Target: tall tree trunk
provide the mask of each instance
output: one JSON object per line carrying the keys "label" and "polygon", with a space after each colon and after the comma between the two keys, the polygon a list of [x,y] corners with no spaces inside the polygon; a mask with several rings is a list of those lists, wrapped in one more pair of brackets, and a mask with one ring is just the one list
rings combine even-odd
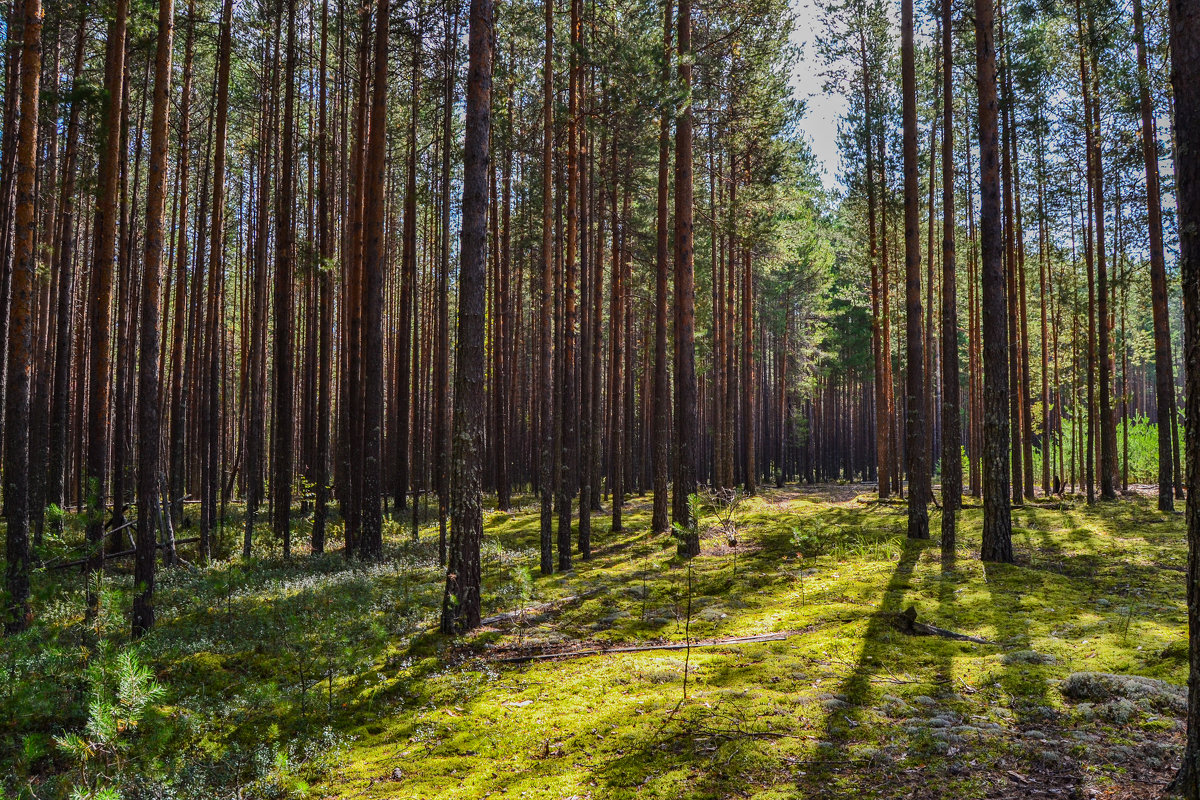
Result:
{"label": "tall tree trunk", "polygon": [[1145,167],[1154,343],[1155,387],[1158,427],[1158,508],[1164,511],[1174,511],[1172,445],[1170,424],[1174,379],[1172,367],[1167,287],[1163,246],[1162,214],[1158,168],[1158,143],[1153,121],[1154,111],[1150,95],[1148,63],[1145,39],[1142,0],[1133,0],[1134,29],[1137,51],[1142,148]]}
{"label": "tall tree trunk", "polygon": [[[397,511],[406,509],[410,478],[410,418],[412,407],[410,388],[413,346],[414,296],[417,277],[416,250],[417,207],[416,186],[418,118],[419,114],[420,36],[414,38],[411,68],[411,113],[407,149],[406,182],[404,203],[398,344],[398,356],[396,370],[397,427],[395,437],[395,477],[394,494]],[[420,30],[419,11],[416,29]]]}
{"label": "tall tree trunk", "polygon": [[[1115,499],[1114,478],[1116,474],[1116,449],[1115,422],[1112,410],[1112,322],[1110,314],[1109,280],[1105,239],[1105,195],[1102,157],[1099,73],[1097,48],[1093,45],[1088,47],[1091,57],[1092,100],[1089,126],[1093,133],[1091,140],[1093,151],[1092,165],[1095,202],[1095,248],[1097,271],[1098,359],[1099,363],[1100,485],[1102,499]],[[1094,41],[1094,23],[1089,12],[1088,27],[1090,38]]]}
{"label": "tall tree trunk", "polygon": [[[189,0],[185,38],[185,55],[180,116],[177,184],[178,188],[178,235],[175,254],[176,266],[171,357],[172,374],[169,439],[169,490],[172,525],[181,525],[185,487],[185,439],[189,400],[184,383],[184,349],[186,312],[188,235],[187,216],[190,158],[190,119],[195,1]],[[192,291],[198,293],[198,287],[193,285]]]}
{"label": "tall tree trunk", "polygon": [[[1014,191],[1013,164],[1016,147],[1012,92],[1006,80],[1003,85],[1003,98],[1000,123],[1003,129],[1002,154],[1003,218],[1008,336],[1009,404],[1011,447],[1011,487],[1013,504],[1021,505],[1024,499],[1022,425],[1020,341],[1018,285],[1017,228],[1014,212]],[[1008,75],[1008,50],[1005,38],[1004,2],[998,3],[999,13],[997,23],[1002,73]]]}
{"label": "tall tree trunk", "polygon": [[622,218],[618,205],[618,194],[621,181],[618,169],[618,148],[617,132],[615,124],[610,147],[611,156],[610,175],[608,183],[610,193],[612,237],[610,281],[610,359],[608,393],[609,426],[607,451],[609,463],[610,483],[609,487],[612,500],[611,531],[616,532],[623,530],[623,517],[625,465],[624,450],[625,404],[623,400],[624,383],[622,372],[625,365],[626,325],[624,294],[624,248]]}
{"label": "tall tree trunk", "polygon": [[219,36],[216,99],[215,143],[213,161],[212,214],[210,233],[209,276],[205,332],[207,358],[204,394],[204,417],[201,429],[204,433],[202,467],[200,532],[202,559],[207,560],[211,552],[211,529],[217,518],[217,501],[220,479],[221,399],[217,390],[221,375],[222,355],[222,308],[221,299],[223,282],[225,229],[225,176],[231,43],[232,9],[233,0],[224,0]]}
{"label": "tall tree trunk", "polygon": [[751,248],[748,242],[742,247],[742,314],[743,318],[742,367],[742,410],[744,465],[744,486],[747,495],[754,496],[757,490],[756,429],[756,384],[754,342],[753,276],[751,257]]}
{"label": "tall tree trunk", "polygon": [[330,152],[327,128],[327,56],[328,0],[323,0],[322,5],[318,78],[319,88],[317,135],[318,163],[317,208],[317,231],[319,260],[318,271],[319,345],[317,391],[317,437],[314,469],[315,501],[311,546],[314,553],[323,553],[325,549],[327,512],[329,489],[330,429],[332,409],[333,286],[331,268],[334,255],[334,245],[329,206],[334,197],[334,188],[329,164]]}
{"label": "tall tree trunk", "polygon": [[291,556],[291,529],[290,522],[292,501],[294,404],[293,385],[294,332],[293,325],[294,288],[293,269],[295,231],[293,217],[295,174],[294,116],[297,50],[296,43],[296,0],[286,0],[287,33],[284,100],[279,167],[280,185],[276,187],[276,236],[273,361],[274,373],[274,423],[272,452],[274,456],[272,484],[273,533],[282,543],[284,558]]}
{"label": "tall tree trunk", "polygon": [[351,155],[350,176],[344,259],[347,275],[344,304],[347,313],[345,375],[342,382],[343,433],[342,440],[346,442],[342,458],[347,480],[342,510],[346,528],[346,556],[350,557],[359,553],[362,521],[362,497],[364,468],[363,377],[363,233],[365,162],[370,123],[368,114],[370,83],[369,59],[370,51],[370,19],[369,6],[359,10],[361,18],[358,60],[358,78],[353,146]]}
{"label": "tall tree trunk", "polygon": [[[541,430],[540,470],[538,483],[541,505],[540,525],[541,573],[545,575],[553,573],[553,513],[552,502],[554,455],[553,344],[552,331],[554,280],[553,229],[552,225],[553,197],[553,4],[550,0],[543,0],[545,16],[545,37],[543,67],[543,124],[541,284],[539,391],[540,405],[539,414]],[[490,19],[490,0],[472,0],[472,3],[488,3],[487,13]]]}
{"label": "tall tree trunk", "polygon": [[154,623],[153,594],[154,590],[160,483],[159,336],[164,216],[167,185],[168,141],[174,19],[174,0],[160,0],[152,114],[141,308],[138,410],[138,509],[134,579],[135,585],[132,619],[132,636],[137,638],[150,630]]}
{"label": "tall tree trunk", "polygon": [[[139,320],[138,285],[133,252],[141,231],[135,230],[133,220],[138,214],[146,109],[153,93],[144,92],[132,140],[135,144],[132,165],[123,160],[120,171],[117,274],[115,369],[114,381],[115,387],[112,426],[112,522],[114,530],[124,524],[127,509],[131,430],[136,423],[136,365],[138,357],[137,328]],[[131,97],[132,76],[127,62],[124,84],[121,152],[127,154],[130,142],[129,120],[132,108]],[[142,85],[150,85],[152,59],[147,57]],[[119,549],[119,535],[110,534],[109,547]]]}
{"label": "tall tree trunk", "polygon": [[57,219],[55,189],[58,183],[58,149],[61,61],[61,43],[63,28],[61,21],[55,28],[52,40],[52,55],[47,66],[47,79],[52,97],[51,113],[42,115],[39,139],[44,156],[41,176],[34,180],[40,187],[41,202],[34,212],[41,214],[41,231],[34,237],[39,254],[35,271],[33,311],[35,318],[32,340],[34,349],[30,396],[30,430],[28,507],[33,530],[33,545],[40,548],[43,542],[46,502],[46,476],[52,354],[51,333],[53,320],[52,298],[57,295],[58,274],[54,256],[58,243],[55,235]]}
{"label": "tall tree trunk", "polygon": [[[268,278],[267,247],[271,147],[274,138],[271,125],[274,90],[277,85],[277,77],[272,78],[272,91],[263,96],[260,144],[258,148],[257,227],[255,234],[252,327],[249,358],[246,368],[249,374],[249,411],[246,422],[246,461],[245,470],[246,500],[242,558],[250,557],[259,504],[262,498],[263,478],[262,474],[265,427],[265,362],[266,354]],[[273,76],[277,76],[279,35],[277,29],[271,68]]]}
{"label": "tall tree trunk", "polygon": [[454,445],[451,510],[451,548],[441,620],[441,631],[449,635],[473,629],[480,624],[480,550],[482,535],[481,483],[484,422],[483,405],[466,399],[483,397],[485,364],[484,346],[488,200],[487,181],[490,142],[493,35],[493,0],[471,0],[468,41],[469,57],[467,84],[465,153],[462,214],[461,255],[454,422]]}
{"label": "tall tree trunk", "polygon": [[[598,267],[592,248],[591,228],[592,196],[590,187],[591,157],[591,140],[586,126],[581,127],[579,146],[580,260],[579,294],[580,316],[580,340],[578,352],[578,370],[580,393],[579,455],[578,459],[579,523],[577,538],[581,558],[586,561],[591,559],[592,499],[592,431],[595,421],[592,398],[592,345],[594,306],[592,295],[592,274]],[[587,71],[580,75],[580,109],[588,97]]]}
{"label": "tall tree trunk", "polygon": [[[48,467],[45,497],[48,503],[56,503],[61,509],[66,507],[65,475],[69,458],[68,447],[71,380],[72,341],[74,336],[72,299],[74,295],[75,191],[77,186],[80,102],[73,99],[68,117],[60,207],[60,228],[56,231],[55,270],[58,281],[55,316],[57,327],[55,340],[53,388],[50,417]],[[77,35],[71,83],[72,91],[78,86],[83,71],[87,40],[86,13],[81,12]]]}
{"label": "tall tree trunk", "polygon": [[382,558],[382,441],[384,384],[383,323],[384,245],[386,146],[386,104],[388,81],[388,39],[390,19],[389,0],[378,0],[375,25],[374,72],[364,187],[363,264],[363,320],[362,341],[363,363],[363,459],[360,557],[369,560]]}
{"label": "tall tree trunk", "polygon": [[865,32],[860,29],[858,34],[863,86],[865,143],[865,172],[868,210],[868,256],[871,274],[872,343],[874,367],[875,440],[878,494],[881,500],[890,497],[892,482],[887,387],[890,380],[890,367],[885,358],[882,292],[886,291],[887,275],[883,275],[881,281],[877,232],[877,203],[873,105],[873,75],[868,62]]}
{"label": "tall tree trunk", "polygon": [[[664,533],[670,530],[668,487],[670,448],[670,393],[668,359],[668,300],[670,272],[669,192],[670,188],[669,160],[670,156],[670,119],[665,109],[660,118],[658,148],[656,227],[655,333],[654,408],[653,436],[654,440],[654,494],[652,518],[652,532]],[[673,20],[672,0],[668,0],[664,5],[663,61],[661,69],[661,78],[664,86],[668,86],[670,82],[672,24]]]}
{"label": "tall tree trunk", "polygon": [[886,151],[886,132],[880,124],[877,146],[881,193],[880,214],[880,302],[882,350],[885,378],[886,412],[884,416],[889,441],[888,450],[890,461],[888,471],[892,479],[892,489],[902,497],[902,473],[900,467],[900,444],[895,399],[895,377],[893,373],[891,341],[891,276],[889,243],[888,200],[890,193],[888,177]]}
{"label": "tall tree trunk", "polygon": [[8,332],[7,393],[5,398],[4,509],[6,524],[6,588],[5,631],[10,634],[25,630],[29,617],[29,475],[30,379],[33,356],[33,327],[32,305],[36,256],[35,237],[37,135],[41,61],[42,8],[40,0],[22,0],[23,21],[20,84],[21,114],[17,138],[16,193],[11,301]]}
{"label": "tall tree trunk", "polygon": [[920,221],[920,181],[917,148],[917,126],[914,46],[913,41],[913,0],[902,0],[902,66],[904,131],[903,138],[905,225],[907,377],[906,454],[909,488],[908,537],[918,539],[929,539],[928,511],[927,505],[930,496],[928,455],[929,449],[926,438],[925,397],[921,288]]}
{"label": "tall tree trunk", "polygon": [[[493,393],[495,398],[493,412],[495,478],[498,510],[508,511],[511,504],[510,454],[511,380],[512,361],[509,347],[513,338],[510,305],[512,214],[512,179],[514,124],[513,81],[510,69],[506,97],[506,120],[507,132],[503,166],[501,207],[495,214],[501,220],[502,232],[495,245],[499,250],[497,261],[498,272],[496,290],[498,301],[494,322],[495,339],[493,345],[494,363]],[[510,63],[514,60],[513,47],[510,39]]]}
{"label": "tall tree trunk", "polygon": [[562,426],[561,449],[561,468],[558,492],[558,569],[563,572],[571,568],[572,526],[572,501],[577,489],[578,428],[577,365],[577,301],[579,217],[579,97],[580,85],[579,51],[581,27],[580,12],[581,0],[571,0],[568,108],[566,258],[563,289],[562,382],[561,414]]}
{"label": "tall tree trunk", "polygon": [[1092,125],[1090,81],[1088,75],[1085,53],[1086,45],[1082,14],[1082,2],[1076,0],[1075,6],[1080,80],[1084,117],[1085,143],[1087,213],[1081,213],[1081,225],[1084,236],[1084,249],[1088,286],[1087,408],[1086,419],[1086,438],[1086,442],[1084,476],[1088,504],[1094,503],[1094,469],[1096,450],[1094,442],[1097,418],[1095,400],[1096,370],[1096,336],[1094,252],[1092,228],[1092,214],[1094,201],[1093,162],[1094,149],[1092,139],[1095,132]]}
{"label": "tall tree trunk", "polygon": [[[596,267],[590,271],[592,308],[590,312],[591,334],[591,411],[592,415],[589,471],[592,484],[590,498],[593,512],[601,512],[602,446],[602,393],[604,365],[603,352],[603,306],[604,248],[606,225],[606,194],[596,177],[596,163],[603,170],[610,139],[606,127],[601,139],[598,158],[593,158],[588,188],[596,195],[594,201],[596,225],[592,262]],[[609,104],[605,95],[601,115],[607,117]]]}
{"label": "tall tree trunk", "polygon": [[[676,464],[673,503],[673,521],[688,531],[678,548],[681,555],[690,557],[700,554],[699,535],[692,530],[697,521],[692,519],[690,497],[697,489],[696,447],[698,443],[697,394],[694,342],[695,309],[693,227],[693,128],[691,99],[679,111],[676,121],[675,202],[675,328],[676,374],[675,424],[676,432]],[[691,0],[680,0],[678,18],[678,83],[683,96],[690,98],[692,81]]]}
{"label": "tall tree trunk", "polygon": [[108,466],[111,363],[112,294],[116,257],[122,108],[128,0],[117,0],[107,36],[105,75],[106,103],[100,119],[98,177],[92,272],[89,282],[89,320],[90,334],[86,484],[86,533],[88,552],[85,578],[89,618],[96,613],[98,600],[87,575],[101,567]]}
{"label": "tall tree trunk", "polygon": [[1200,4],[1193,0],[1175,0],[1170,5],[1170,45],[1172,57],[1172,84],[1174,92],[1175,142],[1179,156],[1176,160],[1176,190],[1180,239],[1180,268],[1184,309],[1184,356],[1186,383],[1185,434],[1188,486],[1186,508],[1189,547],[1187,581],[1190,665],[1188,687],[1187,741],[1181,768],[1170,787],[1190,800],[1200,799],[1200,335],[1200,229],[1200,163],[1194,156],[1200,149]]}
{"label": "tall tree trunk", "polygon": [[451,445],[450,437],[449,366],[449,273],[450,251],[450,168],[456,62],[455,52],[458,35],[457,3],[455,2],[452,22],[448,19],[447,24],[441,178],[441,242],[437,281],[437,349],[434,384],[435,388],[434,430],[438,500],[439,536],[439,563],[444,566],[447,558],[446,539],[448,518]]}
{"label": "tall tree trunk", "polygon": [[941,0],[942,53],[943,108],[942,177],[943,231],[942,252],[942,381],[943,402],[942,411],[942,514],[941,547],[943,559],[953,559],[956,545],[955,513],[961,506],[962,486],[959,363],[956,272],[953,99],[953,18],[950,0]]}
{"label": "tall tree trunk", "polygon": [[1000,200],[997,85],[993,6],[991,0],[975,0],[976,59],[978,90],[978,118],[980,149],[980,235],[982,279],[982,327],[984,380],[983,403],[983,469],[984,519],[981,556],[986,561],[1011,562],[1013,558],[1011,539],[1011,515],[1009,491],[1009,443],[1006,318],[1008,311],[1006,299]]}
{"label": "tall tree trunk", "polygon": [[[1049,337],[1049,317],[1052,300],[1048,297],[1049,285],[1049,230],[1045,207],[1045,169],[1043,153],[1042,125],[1038,124],[1037,141],[1038,155],[1035,168],[1037,179],[1037,207],[1039,238],[1039,287],[1041,362],[1042,437],[1040,446],[1042,458],[1042,489],[1044,497],[1050,497],[1054,491],[1051,476],[1054,459],[1052,401],[1050,390],[1050,357],[1051,341]],[[1042,122],[1039,110],[1038,121]],[[1055,412],[1060,412],[1061,408],[1057,407]]]}
{"label": "tall tree trunk", "polygon": [[[15,197],[14,183],[15,179],[17,139],[21,109],[20,83],[24,17],[22,4],[18,1],[10,4],[7,15],[6,42],[8,49],[5,72],[4,95],[4,130],[0,142],[0,364],[6,364],[9,347],[9,328],[11,305],[13,238],[13,220]],[[6,406],[7,369],[0,369],[0,410]]]}

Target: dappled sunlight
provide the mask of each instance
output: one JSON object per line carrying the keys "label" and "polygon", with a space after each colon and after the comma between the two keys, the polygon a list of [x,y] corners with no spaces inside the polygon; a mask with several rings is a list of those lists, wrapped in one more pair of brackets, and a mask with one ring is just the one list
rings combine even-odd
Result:
{"label": "dappled sunlight", "polygon": [[[265,540],[252,561],[224,560],[203,571],[167,571],[160,586],[161,620],[143,648],[169,693],[172,735],[183,750],[252,754],[255,747],[288,747],[308,730],[327,728],[343,755],[304,774],[326,798],[527,796],[839,798],[916,796],[930,774],[954,797],[984,797],[994,784],[1031,792],[1119,786],[1123,780],[1158,781],[1179,743],[1179,722],[1158,708],[1121,700],[1067,700],[1059,687],[1068,675],[1082,671],[1137,675],[1183,683],[1187,652],[1178,648],[1185,625],[1182,522],[1138,498],[1092,508],[1066,503],[1029,505],[1014,515],[1017,564],[987,566],[978,560],[980,508],[967,504],[953,563],[943,564],[936,544],[905,539],[905,507],[851,494],[830,503],[813,491],[785,489],[744,499],[735,512],[737,552],[710,537],[690,565],[677,557],[674,537],[649,532],[649,497],[630,499],[623,533],[610,533],[606,516],[596,516],[594,557],[565,574],[538,575],[538,516],[533,504],[518,496],[511,512],[488,511],[483,548],[484,614],[497,618],[469,637],[453,641],[435,633],[442,592],[435,521],[426,519],[414,543],[405,524],[389,525],[384,560],[370,566],[335,553],[283,560]],[[41,621],[69,639],[81,621],[79,594]],[[908,633],[903,612],[911,606],[918,622],[969,640]],[[704,505],[701,527],[717,526],[717,507]],[[230,767],[229,755],[211,758],[210,774]],[[111,576],[112,592],[128,591],[128,576]]]}

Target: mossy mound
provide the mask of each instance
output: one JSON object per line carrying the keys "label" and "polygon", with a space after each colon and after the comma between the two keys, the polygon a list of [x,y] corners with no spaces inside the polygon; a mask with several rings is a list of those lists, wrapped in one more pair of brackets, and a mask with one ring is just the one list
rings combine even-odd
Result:
{"label": "mossy mound", "polygon": [[1126,701],[1148,707],[1158,712],[1182,715],[1187,711],[1187,689],[1161,680],[1139,676],[1096,672],[1076,672],[1070,674],[1060,687],[1064,696],[1073,700],[1100,703]]}

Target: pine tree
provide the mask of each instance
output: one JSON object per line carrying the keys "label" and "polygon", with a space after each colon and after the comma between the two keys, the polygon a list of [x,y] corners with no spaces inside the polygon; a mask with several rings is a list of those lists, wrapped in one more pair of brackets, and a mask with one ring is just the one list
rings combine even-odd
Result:
{"label": "pine tree", "polygon": [[[464,167],[458,336],[455,398],[476,398],[482,396],[485,363],[484,332],[488,205],[487,182],[490,143],[494,5],[491,0],[471,0],[468,36],[469,61],[467,79],[465,160]],[[484,417],[481,403],[455,403],[453,471],[451,486],[451,535],[450,554],[440,629],[448,635],[476,628],[480,622],[480,551],[482,536],[481,469]]]}
{"label": "pine tree", "polygon": [[132,633],[135,639],[152,629],[155,619],[153,603],[158,526],[160,517],[160,415],[159,410],[160,304],[164,241],[163,236],[167,185],[168,129],[172,76],[172,51],[174,24],[174,0],[160,0],[152,113],[142,291],[139,360],[138,431],[138,511],[134,578],[136,587],[133,604]]}
{"label": "pine tree", "polygon": [[916,107],[915,62],[913,36],[913,0],[902,0],[902,59],[904,126],[903,140],[905,223],[907,377],[906,422],[906,453],[909,490],[908,537],[918,539],[929,539],[929,529],[927,503],[930,495],[925,392],[920,265],[920,233],[919,208],[920,202]]}
{"label": "pine tree", "polygon": [[697,393],[695,359],[695,306],[693,220],[693,125],[690,95],[692,83],[691,0],[680,0],[677,18],[678,88],[686,99],[676,118],[675,189],[675,328],[674,332],[676,361],[675,431],[676,435],[675,478],[673,489],[673,523],[688,532],[678,546],[680,554],[690,557],[700,553],[699,538],[692,520],[691,499],[697,488],[696,445],[697,427]]}
{"label": "pine tree", "polygon": [[34,321],[32,315],[35,261],[35,191],[38,109],[40,90],[43,15],[40,0],[23,0],[21,10],[20,120],[16,148],[16,203],[14,221],[13,264],[8,327],[9,347],[6,374],[4,457],[4,510],[6,525],[6,604],[4,619],[6,634],[18,633],[27,627],[29,615],[30,521],[29,492],[30,402],[29,397],[33,350]]}
{"label": "pine tree", "polygon": [[1009,487],[1008,346],[1005,328],[1008,311],[1001,226],[997,82],[993,8],[990,0],[975,0],[976,72],[978,88],[978,126],[980,161],[980,244],[982,279],[983,399],[983,471],[984,519],[981,557],[986,561],[1011,562],[1013,558],[1011,538],[1011,517]]}

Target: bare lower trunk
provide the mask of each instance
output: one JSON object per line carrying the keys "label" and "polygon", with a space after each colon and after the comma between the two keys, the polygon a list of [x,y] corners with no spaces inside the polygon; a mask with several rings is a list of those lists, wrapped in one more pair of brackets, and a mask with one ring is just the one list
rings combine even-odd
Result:
{"label": "bare lower trunk", "polygon": [[[35,241],[35,188],[38,114],[22,113],[17,137],[16,198],[8,360],[6,370],[4,479],[3,494],[6,525],[6,606],[3,620],[7,634],[25,630],[29,619],[29,444],[29,398],[34,322],[32,308],[36,256]],[[20,85],[22,109],[38,109],[40,87],[42,12],[40,0],[23,0],[23,13]]]}
{"label": "bare lower trunk", "polygon": [[917,155],[917,125],[912,0],[902,0],[902,61],[904,136],[903,142],[905,221],[907,380],[906,437],[906,458],[909,486],[908,537],[918,539],[929,539],[929,529],[927,504],[930,496],[925,392],[921,289],[919,165]]}
{"label": "bare lower trunk", "polygon": [[1009,490],[1008,382],[1007,378],[1008,358],[1005,325],[1007,314],[1000,201],[997,86],[992,4],[990,0],[975,0],[976,61],[979,91],[978,114],[980,148],[980,227],[983,307],[982,322],[984,382],[983,399],[983,471],[984,519],[981,557],[988,561],[1011,562],[1013,558],[1011,539],[1011,516]]}
{"label": "bare lower trunk", "polygon": [[[1188,487],[1186,505],[1189,549],[1187,579],[1190,666],[1188,684],[1187,741],[1181,768],[1172,785],[1173,789],[1191,800],[1200,799],[1200,338],[1197,334],[1200,329],[1200,161],[1190,157],[1176,159],[1176,190],[1180,239],[1180,267],[1184,312],[1184,360],[1186,380],[1185,436]],[[1175,0],[1170,7],[1170,42],[1172,55],[1176,146],[1180,154],[1193,154],[1200,150],[1200,4],[1195,0]]]}
{"label": "bare lower trunk", "polygon": [[[692,108],[689,102],[680,111],[676,119],[675,205],[675,310],[676,386],[675,421],[677,450],[673,502],[673,521],[688,531],[678,548],[681,555],[694,556],[700,553],[699,537],[692,531],[695,521],[691,517],[690,497],[697,489],[696,447],[698,443],[697,394],[694,342],[695,311],[693,225],[693,170],[692,159],[693,129]],[[691,0],[680,0],[678,18],[678,80],[685,97],[690,91],[692,79]]]}
{"label": "bare lower trunk", "polygon": [[160,492],[159,336],[164,216],[167,184],[168,138],[174,17],[173,0],[160,0],[151,131],[142,291],[139,362],[138,427],[138,509],[134,579],[136,588],[133,602],[132,633],[135,639],[149,631],[154,623],[153,599]]}
{"label": "bare lower trunk", "polygon": [[460,401],[483,396],[485,364],[484,340],[488,202],[487,197],[487,173],[490,144],[493,13],[493,0],[471,0],[470,10],[461,248],[461,259],[455,393],[454,442],[451,512],[451,547],[441,621],[442,633],[453,634],[473,629],[480,624],[480,550],[482,535],[482,463],[484,416],[482,403]]}
{"label": "bare lower trunk", "polygon": [[942,389],[943,395],[942,418],[942,514],[941,545],[943,558],[953,557],[956,545],[955,512],[960,508],[962,491],[960,400],[956,274],[953,99],[953,20],[951,3],[942,0],[942,73],[944,100],[943,107],[942,192],[943,213],[942,270]]}

